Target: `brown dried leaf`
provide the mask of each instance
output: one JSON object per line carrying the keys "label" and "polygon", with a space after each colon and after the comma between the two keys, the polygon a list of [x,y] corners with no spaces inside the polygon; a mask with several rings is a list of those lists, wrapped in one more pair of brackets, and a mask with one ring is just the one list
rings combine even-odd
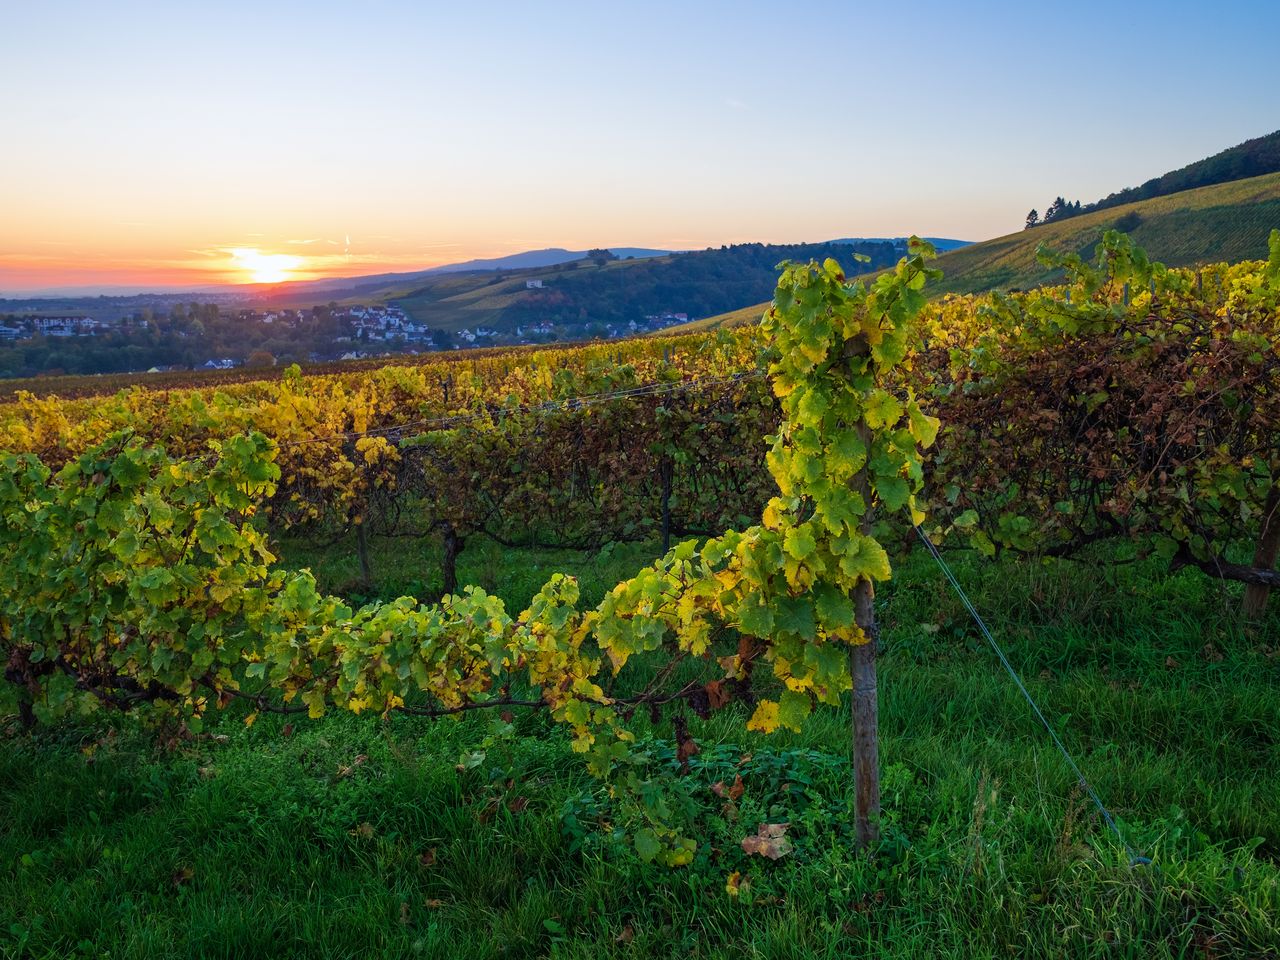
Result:
{"label": "brown dried leaf", "polygon": [[738,800],[742,795],[744,791],[744,784],[740,774],[735,776],[733,784],[728,786],[723,781],[719,781],[712,785],[711,790],[718,797],[732,801]]}
{"label": "brown dried leaf", "polygon": [[776,861],[791,852],[792,846],[785,836],[789,823],[773,824],[761,823],[756,835],[745,837],[741,842],[742,850],[749,855],[759,855]]}
{"label": "brown dried leaf", "polygon": [[708,700],[708,707],[712,710],[716,710],[724,706],[730,701],[731,697],[729,692],[726,688],[724,682],[720,680],[713,680],[705,685],[705,690]]}
{"label": "brown dried leaf", "polygon": [[741,775],[737,774],[733,783],[728,792],[728,798],[732,801],[736,801],[743,795],[745,788]]}

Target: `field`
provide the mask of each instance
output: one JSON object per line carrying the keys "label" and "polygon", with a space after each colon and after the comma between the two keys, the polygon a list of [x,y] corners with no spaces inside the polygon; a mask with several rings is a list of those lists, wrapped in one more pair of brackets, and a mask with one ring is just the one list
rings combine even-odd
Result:
{"label": "field", "polygon": [[1035,250],[1042,241],[1054,249],[1090,253],[1104,230],[1118,225],[1154,258],[1176,267],[1265,256],[1268,233],[1280,217],[1280,174],[1269,175],[1197,189],[1086,214],[953,251],[939,260],[946,274],[938,290],[967,294],[997,288],[1029,288],[1051,280],[1055,275],[1036,261]]}
{"label": "field", "polygon": [[[623,840],[584,839],[564,816],[608,816],[609,800],[553,727],[535,716],[516,716],[513,738],[479,718],[437,722],[343,716],[292,723],[265,715],[247,730],[233,709],[198,739],[165,748],[129,723],[68,722],[37,735],[0,741],[0,811],[4,814],[1,954],[17,957],[841,957],[864,952],[882,956],[1271,956],[1280,943],[1279,687],[1276,618],[1243,633],[1234,623],[1235,596],[1190,572],[1168,577],[1150,564],[997,564],[954,554],[963,583],[1135,847],[1155,865],[1131,867],[925,553],[914,551],[883,598],[882,729],[889,831],[879,859],[858,857],[849,836],[848,710],[824,709],[800,734],[748,735],[736,710],[690,725],[702,751],[669,791],[710,842],[689,869],[655,875]],[[463,556],[465,578],[490,583],[518,609],[550,568],[579,572],[592,599],[654,555],[640,544],[607,556],[476,547]],[[375,589],[389,597],[439,577],[420,547],[390,538],[373,544],[381,566],[396,572]],[[796,850],[775,864],[742,855],[737,842],[765,818],[790,820]],[[357,574],[349,541],[321,553],[292,544],[287,559],[313,565],[334,588]],[[676,772],[669,722],[643,729],[654,770]],[[740,773],[746,789],[729,807],[710,788]],[[724,889],[735,870],[747,880],[737,898]]]}
{"label": "field", "polygon": [[[995,289],[1026,289],[1057,280],[1062,274],[1038,264],[1035,254],[1038,244],[1089,256],[1104,231],[1118,225],[1154,258],[1174,267],[1266,256],[1268,233],[1280,219],[1280,174],[1269,174],[1110,208],[948,251],[937,260],[945,275],[933,293],[979,293]],[[768,304],[763,303],[673,328],[670,333],[710,329],[756,322]]]}

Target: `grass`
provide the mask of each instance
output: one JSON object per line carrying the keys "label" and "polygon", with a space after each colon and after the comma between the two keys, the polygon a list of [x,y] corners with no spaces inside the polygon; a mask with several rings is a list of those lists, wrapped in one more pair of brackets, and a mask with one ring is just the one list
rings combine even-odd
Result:
{"label": "grass", "polygon": [[[1073,251],[1090,256],[1106,228],[1120,227],[1154,259],[1176,267],[1205,263],[1267,258],[1269,231],[1280,226],[1280,174],[1270,174],[1196,189],[1103,210],[959,248],[940,255],[935,265],[944,271],[943,280],[929,287],[930,294],[984,292],[997,288],[1028,289],[1055,280],[1058,275],[1039,264],[1034,253],[1041,242],[1058,251]],[[667,333],[692,332],[757,322],[769,304],[763,303],[670,328]]]}
{"label": "grass", "polygon": [[[1280,617],[1243,631],[1234,620],[1235,593],[1189,571],[1170,576],[1148,563],[992,563],[956,554],[956,570],[1066,743],[1152,867],[1131,867],[927,557],[918,551],[899,560],[894,583],[877,598],[886,642],[880,668],[886,840],[873,857],[852,847],[846,712],[816,713],[801,735],[750,736],[736,706],[689,725],[702,750],[682,774],[672,749],[670,718],[634,720],[643,742],[639,769],[699,847],[693,865],[676,871],[641,864],[629,839],[609,830],[629,813],[587,774],[563,735],[538,714],[440,721],[341,715],[310,722],[263,716],[249,729],[233,707],[202,738],[166,748],[132,722],[94,717],[0,740],[0,955],[8,957],[690,957],[1277,956],[1280,942]],[[488,583],[516,610],[554,568],[579,574],[587,603],[654,554],[652,544],[609,548],[601,554],[500,549],[477,542],[462,555],[460,576]],[[375,596],[439,589],[431,543],[375,539]],[[348,542],[319,549],[286,542],[287,561],[311,566],[328,588],[351,587],[358,568]],[[786,821],[796,849],[777,863],[744,856],[738,842],[760,823]],[[730,804],[710,789],[740,773],[745,792]],[[736,898],[724,886],[734,871],[747,881]]]}
{"label": "grass", "polygon": [[936,292],[978,293],[997,287],[1029,288],[1056,278],[1035,260],[1035,249],[1042,241],[1055,249],[1091,254],[1104,230],[1120,225],[1151,257],[1172,266],[1189,266],[1199,263],[1266,258],[1268,231],[1280,225],[1280,173],[1205,187],[1086,214],[962,248],[939,257],[938,264],[945,274]]}

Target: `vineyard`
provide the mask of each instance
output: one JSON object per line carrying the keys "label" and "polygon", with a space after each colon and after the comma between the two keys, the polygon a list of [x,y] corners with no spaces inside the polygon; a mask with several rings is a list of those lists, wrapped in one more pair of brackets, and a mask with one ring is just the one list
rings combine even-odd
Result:
{"label": "vineyard", "polygon": [[[11,926],[14,955],[71,955],[92,921],[93,875],[121,878],[109,852],[129,840],[89,841],[83,862],[71,851],[82,796],[72,768],[98,758],[92,774],[123,815],[176,817],[169,790],[204,791],[190,816],[221,817],[277,872],[290,855],[281,818],[302,817],[309,869],[334,875],[334,902],[357,891],[370,862],[393,889],[349,929],[389,954],[448,950],[465,929],[484,923],[518,955],[604,942],[597,955],[691,950],[676,882],[707,912],[695,923],[729,955],[747,924],[785,955],[824,955],[897,938],[900,953],[1031,952],[1264,955],[1280,946],[1277,617],[1267,597],[1280,578],[1280,230],[1267,260],[1170,270],[1111,232],[1092,258],[1042,252],[1066,283],[1025,293],[929,297],[932,251],[925,243],[872,281],[850,281],[838,262],[786,265],[762,323],[742,329],[306,375],[70,397],[19,392],[0,408],[0,638],[6,669],[0,711],[13,717],[0,783],[9,810],[35,799],[15,781],[20,756],[48,757],[39,789],[64,792],[14,834],[12,878],[57,884],[75,921]],[[1114,831],[978,646],[974,626],[919,542],[938,543],[1046,706],[1045,726],[1073,748],[1120,822]],[[202,884],[252,882],[207,845],[146,882],[160,913],[192,916],[227,943],[257,944],[253,911],[284,915],[252,897],[230,931],[209,913]],[[1048,919],[1054,942],[1024,943],[1016,916]],[[413,596],[385,595],[407,562],[421,566]],[[471,557],[499,557],[486,585],[468,585]],[[313,917],[344,951],[341,912]],[[28,918],[25,893],[4,893],[6,913]],[[285,872],[276,892],[297,898],[301,876]],[[143,767],[168,785],[139,786]]]}

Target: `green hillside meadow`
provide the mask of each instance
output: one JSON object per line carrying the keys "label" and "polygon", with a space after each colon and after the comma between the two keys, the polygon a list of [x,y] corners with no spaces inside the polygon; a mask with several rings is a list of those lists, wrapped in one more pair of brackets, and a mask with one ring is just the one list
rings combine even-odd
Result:
{"label": "green hillside meadow", "polygon": [[[1055,280],[1058,274],[1045,268],[1036,260],[1035,249],[1042,242],[1056,250],[1090,254],[1105,230],[1118,227],[1128,234],[1155,259],[1174,267],[1266,257],[1268,231],[1280,225],[1280,173],[1196,189],[1089,213],[971,245],[942,254],[936,262],[944,272],[943,280],[932,288],[933,293],[978,293],[997,288],[1026,289]],[[677,327],[676,331],[706,329],[755,322],[768,304],[762,303]]]}

